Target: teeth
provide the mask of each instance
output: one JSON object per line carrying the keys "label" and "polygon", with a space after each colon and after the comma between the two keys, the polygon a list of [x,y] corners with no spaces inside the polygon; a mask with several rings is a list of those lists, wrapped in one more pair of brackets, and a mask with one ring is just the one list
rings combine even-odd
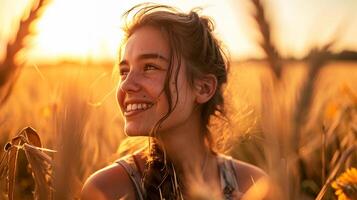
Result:
{"label": "teeth", "polygon": [[151,107],[154,104],[140,103],[135,103],[131,104],[127,104],[126,108],[126,112],[127,112],[138,110],[145,110]]}

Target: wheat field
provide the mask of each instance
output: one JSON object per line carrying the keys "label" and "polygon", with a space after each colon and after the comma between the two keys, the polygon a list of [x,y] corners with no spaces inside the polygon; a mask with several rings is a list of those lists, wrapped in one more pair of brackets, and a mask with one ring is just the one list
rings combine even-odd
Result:
{"label": "wheat field", "polygon": [[[57,151],[53,153],[48,153],[53,159],[53,164],[55,171],[54,177],[58,177],[52,184],[56,189],[53,195],[56,199],[72,199],[78,197],[83,182],[90,174],[119,157],[118,147],[125,136],[122,130],[123,123],[115,96],[118,77],[113,69],[114,64],[96,65],[64,63],[60,64],[27,66],[23,70],[16,84],[12,94],[2,109],[0,117],[1,134],[0,139],[0,145],[3,146],[24,127],[30,126],[35,129],[41,138],[43,147]],[[355,129],[356,121],[357,97],[357,64],[353,62],[332,62],[325,67],[317,79],[317,85],[309,119],[301,136],[299,147],[301,151],[300,186],[299,194],[308,199],[313,199],[321,189],[324,181],[334,168],[332,161],[336,157],[335,152],[341,151],[350,141],[342,141],[338,145],[336,140],[346,140],[344,135],[351,135],[348,125],[349,121],[354,123]],[[237,158],[258,165],[269,173],[275,173],[269,168],[268,147],[271,139],[264,134],[264,117],[261,111],[267,98],[262,90],[269,83],[263,78],[268,72],[264,62],[240,62],[232,65],[229,79],[225,94],[228,113],[231,121],[225,129],[229,129],[231,145],[225,151]],[[32,192],[35,184],[28,168],[26,156],[20,151],[18,160],[14,199],[32,199]],[[306,66],[301,62],[286,63],[283,82],[288,92],[284,93],[284,99],[291,101],[295,98],[297,90],[303,81]],[[327,144],[325,157],[326,166],[322,164],[321,154],[323,150],[322,139],[323,126],[330,127],[337,114],[348,106],[352,109],[346,115],[345,119],[341,119],[338,126]],[[349,158],[339,171],[356,164],[356,155]],[[327,193],[328,199],[334,198],[333,191],[329,186]],[[4,193],[7,188],[3,180],[2,184]],[[278,135],[282,140],[286,136]]]}
{"label": "wheat field", "polygon": [[[269,199],[274,200],[319,200],[326,199],[353,200],[357,198],[357,61],[336,61],[332,57],[340,54],[333,51],[339,39],[338,35],[333,35],[328,43],[312,49],[300,61],[286,61],[280,54],[273,41],[274,30],[271,26],[271,19],[267,17],[266,10],[261,0],[250,0],[252,8],[251,15],[259,36],[255,41],[265,56],[261,61],[241,61],[232,63],[224,94],[228,121],[211,120],[211,130],[217,140],[217,149],[236,158],[259,166],[270,176],[257,182],[244,196],[243,200]],[[6,41],[5,57],[0,64],[0,146],[3,147],[0,152],[0,199],[78,199],[83,183],[90,174],[112,162],[119,157],[132,151],[148,139],[144,138],[128,139],[123,132],[123,121],[116,100],[116,90],[118,82],[118,71],[114,61],[94,63],[95,59],[90,57],[84,62],[60,62],[54,63],[18,62],[18,58],[27,47],[25,38],[37,35],[31,28],[41,16],[50,0],[39,0],[22,19],[12,41]]]}

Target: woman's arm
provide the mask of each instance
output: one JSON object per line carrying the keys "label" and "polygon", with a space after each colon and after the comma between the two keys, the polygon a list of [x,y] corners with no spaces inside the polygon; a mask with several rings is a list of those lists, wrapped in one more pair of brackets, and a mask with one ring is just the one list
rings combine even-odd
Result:
{"label": "woman's arm", "polygon": [[236,175],[238,183],[239,189],[242,193],[244,193],[260,179],[260,178],[267,177],[267,175],[264,171],[259,168],[255,166],[241,161],[236,160],[234,161],[235,165]]}
{"label": "woman's arm", "polygon": [[99,200],[124,199],[122,198],[129,199],[135,199],[135,191],[133,187],[130,179],[128,175],[121,165],[113,164],[109,166],[96,172],[87,179],[82,189],[81,196],[81,200]]}
{"label": "woman's arm", "polygon": [[107,199],[101,190],[98,188],[97,187],[92,179],[88,179],[85,183],[82,189],[81,194],[81,200],[105,200]]}

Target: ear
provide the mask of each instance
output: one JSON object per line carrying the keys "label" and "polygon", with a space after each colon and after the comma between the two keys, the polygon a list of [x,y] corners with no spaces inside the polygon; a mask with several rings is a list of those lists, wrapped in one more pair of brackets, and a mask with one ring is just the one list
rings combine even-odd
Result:
{"label": "ear", "polygon": [[217,84],[217,78],[212,74],[207,74],[194,80],[194,88],[196,96],[196,102],[200,104],[206,103],[206,102],[210,100],[215,93],[216,92]]}

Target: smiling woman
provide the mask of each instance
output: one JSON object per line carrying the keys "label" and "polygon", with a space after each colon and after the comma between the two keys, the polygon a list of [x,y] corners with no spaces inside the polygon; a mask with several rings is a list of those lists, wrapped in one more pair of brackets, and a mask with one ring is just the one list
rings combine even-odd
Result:
{"label": "smiling woman", "polygon": [[213,34],[213,24],[208,17],[201,16],[194,10],[188,13],[184,13],[168,6],[152,4],[141,4],[128,11],[126,15],[134,13],[133,22],[129,24],[125,30],[127,35],[119,63],[120,79],[117,95],[119,105],[125,121],[124,129],[128,136],[148,136],[150,143],[148,149],[141,150],[121,158],[111,165],[95,173],[86,181],[82,193],[82,199],[187,199],[203,198],[198,194],[210,194],[209,199],[239,199],[255,181],[264,176],[264,172],[255,167],[219,153],[215,149],[215,140],[209,130],[210,120],[214,115],[225,119],[224,102],[222,94],[223,86],[227,80],[228,61],[219,42]]}

